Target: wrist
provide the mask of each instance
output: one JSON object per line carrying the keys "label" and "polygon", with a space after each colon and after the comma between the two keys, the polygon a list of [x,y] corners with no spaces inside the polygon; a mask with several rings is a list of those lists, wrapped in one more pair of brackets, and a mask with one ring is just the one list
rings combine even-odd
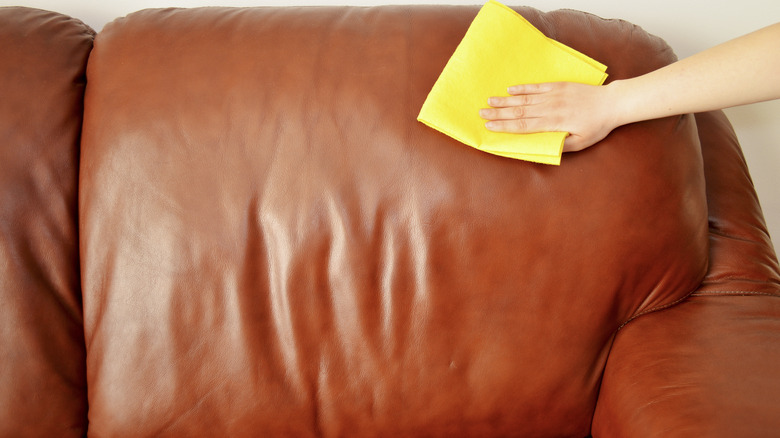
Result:
{"label": "wrist", "polygon": [[622,125],[633,122],[631,118],[632,111],[627,103],[629,94],[624,80],[615,80],[602,87],[602,102],[605,113],[604,119],[610,130]]}

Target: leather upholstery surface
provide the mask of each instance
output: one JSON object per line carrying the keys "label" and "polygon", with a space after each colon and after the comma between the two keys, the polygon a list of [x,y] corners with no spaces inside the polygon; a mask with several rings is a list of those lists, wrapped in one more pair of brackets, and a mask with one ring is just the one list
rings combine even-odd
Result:
{"label": "leather upholstery surface", "polygon": [[710,267],[697,293],[766,293],[780,296],[780,269],[775,251],[769,236],[758,199],[736,136],[730,124],[722,112],[696,114],[704,159],[707,190],[710,244]]}
{"label": "leather upholstery surface", "polygon": [[619,332],[607,366],[594,421],[593,437],[679,437],[704,436],[717,438],[742,437],[775,437],[780,429],[780,418],[777,414],[780,401],[780,379],[777,372],[777,364],[780,359],[780,298],[761,295],[696,295],[680,305],[635,321]]}
{"label": "leather upholstery surface", "polygon": [[24,8],[0,8],[0,436],[19,437],[24,436],[79,437],[85,434],[87,410],[84,345],[77,234],[77,171],[86,62],[93,38],[93,31],[79,21],[54,13]]}
{"label": "leather upholstery surface", "polygon": [[780,269],[747,168],[734,132],[722,112],[696,114],[705,164],[710,231],[710,265],[701,286],[690,300],[677,307],[631,324],[619,332],[608,361],[594,421],[593,437],[707,436],[712,437],[772,437],[780,431],[780,374],[776,371],[780,358]]}
{"label": "leather upholstery surface", "polygon": [[[79,204],[91,436],[195,436],[206,430],[222,436],[368,436],[584,436],[589,433],[601,376],[615,331],[632,318],[677,303],[698,286],[707,267],[707,215],[700,149],[693,117],[676,117],[622,127],[589,151],[565,156],[560,168],[505,159],[476,151],[416,122],[415,117],[427,93],[478,9],[471,7],[420,7],[148,10],[111,23],[99,35],[89,62]],[[610,80],[641,74],[675,59],[665,43],[628,24],[570,11],[519,10],[543,32],[609,65]]]}

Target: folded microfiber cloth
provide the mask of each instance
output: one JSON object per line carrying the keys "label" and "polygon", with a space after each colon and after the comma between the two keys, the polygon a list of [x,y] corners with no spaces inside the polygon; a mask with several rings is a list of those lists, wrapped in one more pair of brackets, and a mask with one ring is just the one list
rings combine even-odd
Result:
{"label": "folded microfiber cloth", "polygon": [[478,114],[479,109],[487,106],[487,99],[492,96],[506,95],[509,85],[564,81],[601,85],[606,79],[606,66],[565,45],[547,37],[515,11],[500,3],[490,0],[480,10],[428,95],[418,116],[419,121],[468,145],[492,154],[546,164],[559,165],[567,132],[550,132],[527,134],[498,133],[487,130],[484,125],[485,121]]}

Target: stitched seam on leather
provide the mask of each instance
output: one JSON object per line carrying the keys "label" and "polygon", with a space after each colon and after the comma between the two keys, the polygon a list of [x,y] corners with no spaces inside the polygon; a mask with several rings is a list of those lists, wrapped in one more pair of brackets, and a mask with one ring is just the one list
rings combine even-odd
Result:
{"label": "stitched seam on leather", "polygon": [[694,294],[691,292],[683,297],[671,303],[655,307],[644,311],[634,315],[627,320],[623,323],[617,328],[616,332],[622,329],[626,325],[635,319],[643,315],[665,309],[673,306],[685,300]]}
{"label": "stitched seam on leather", "polygon": [[704,280],[708,283],[727,281],[737,281],[753,283],[761,284],[765,284],[769,283],[774,284],[780,284],[777,280],[773,279],[755,280],[732,274],[725,274],[727,275],[714,276],[710,276]]}
{"label": "stitched seam on leather", "polygon": [[717,228],[713,228],[711,225],[709,228],[709,234],[713,235],[739,241],[744,243],[759,244],[763,244],[763,242],[759,241],[747,236],[742,236],[726,232],[727,231]]}
{"label": "stitched seam on leather", "polygon": [[691,296],[711,296],[716,295],[733,296],[737,295],[750,296],[769,296],[773,297],[780,298],[780,295],[766,292],[746,291],[704,291],[698,292],[698,291],[691,294]]}
{"label": "stitched seam on leather", "polygon": [[630,322],[643,315],[671,307],[685,300],[690,297],[711,296],[716,296],[720,295],[725,296],[767,296],[776,298],[780,298],[780,295],[766,292],[746,291],[714,291],[710,292],[693,292],[686,296],[671,303],[646,310],[633,316],[619,326],[616,331],[617,332]]}

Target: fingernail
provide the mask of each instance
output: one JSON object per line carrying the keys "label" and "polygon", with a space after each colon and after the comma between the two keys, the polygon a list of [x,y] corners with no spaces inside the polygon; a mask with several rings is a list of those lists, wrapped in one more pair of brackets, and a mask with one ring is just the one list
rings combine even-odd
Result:
{"label": "fingernail", "polygon": [[480,109],[479,111],[479,115],[484,118],[485,117],[487,116],[487,111],[484,109]]}
{"label": "fingernail", "polygon": [[488,103],[489,105],[493,105],[497,104],[497,99],[495,97],[492,97],[488,98]]}
{"label": "fingernail", "polygon": [[496,124],[495,123],[491,121],[492,122],[487,122],[485,125],[487,129],[491,129],[495,128]]}

